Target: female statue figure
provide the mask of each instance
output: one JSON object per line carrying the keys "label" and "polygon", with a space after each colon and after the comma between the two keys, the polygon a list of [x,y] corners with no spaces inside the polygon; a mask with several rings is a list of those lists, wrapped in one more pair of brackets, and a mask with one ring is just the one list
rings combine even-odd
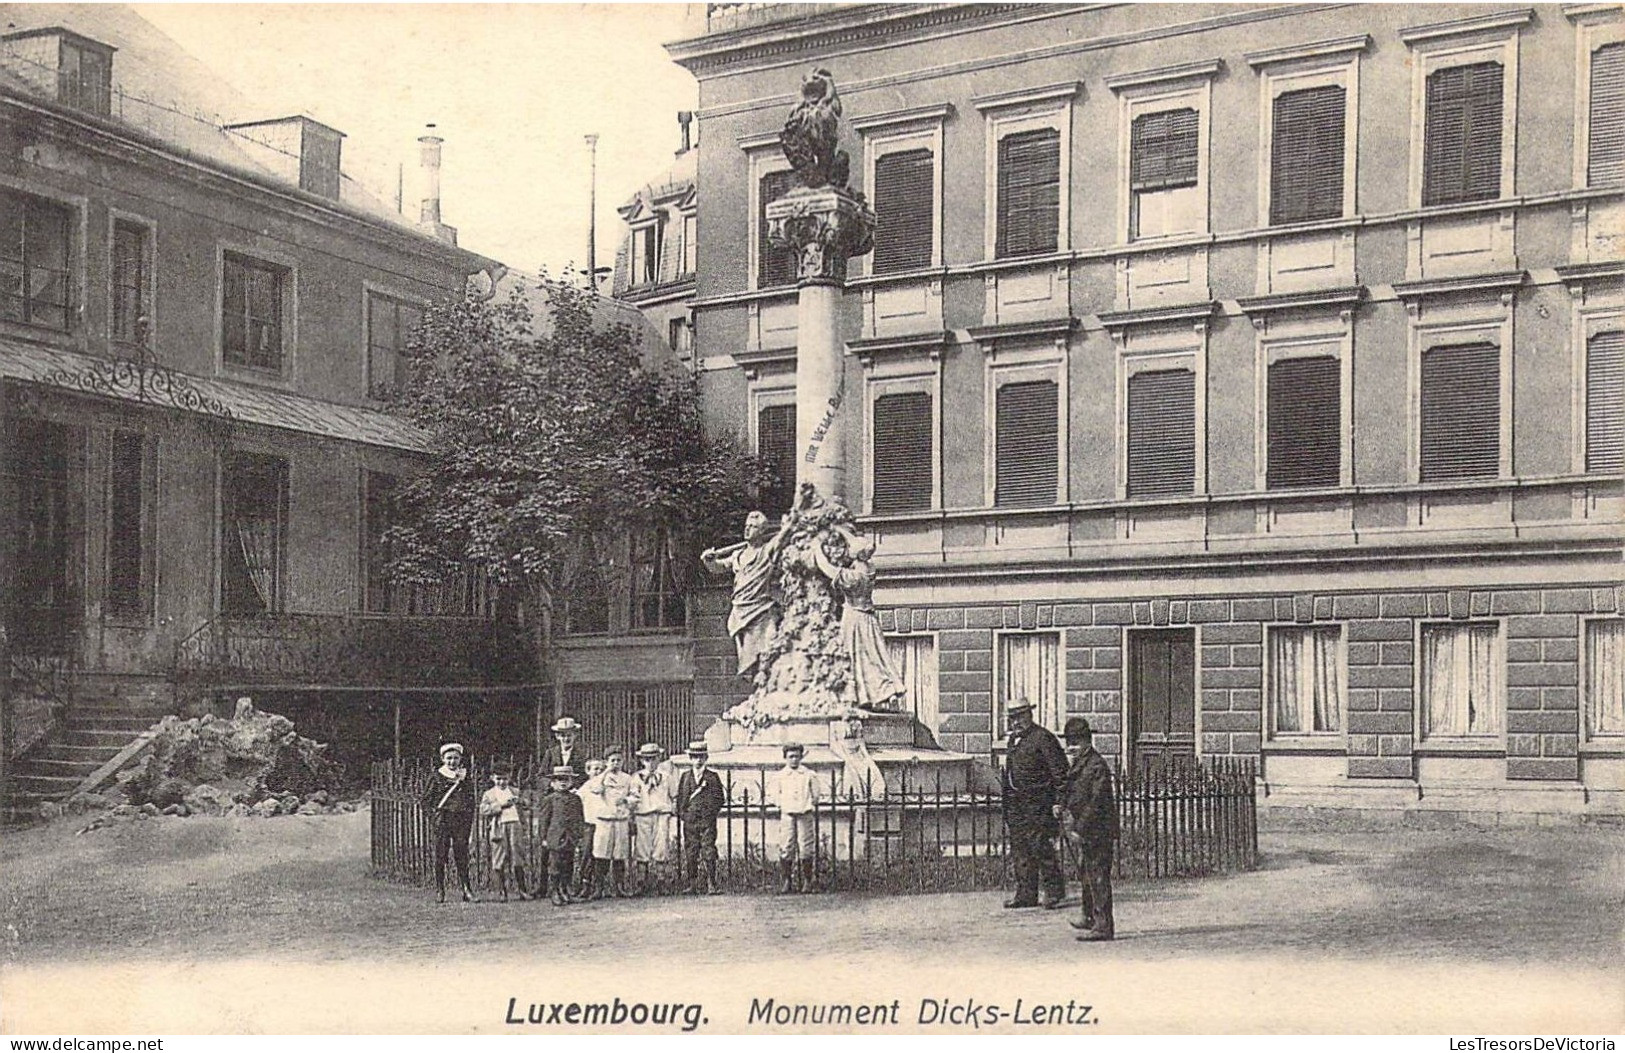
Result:
{"label": "female statue figure", "polygon": [[858,707],[873,710],[898,710],[906,689],[900,676],[893,667],[873,604],[874,571],[870,561],[875,547],[871,541],[839,531],[834,536],[844,540],[838,557],[839,565],[832,561],[821,544],[812,546],[812,557],[843,600],[840,638],[851,659],[854,692]]}

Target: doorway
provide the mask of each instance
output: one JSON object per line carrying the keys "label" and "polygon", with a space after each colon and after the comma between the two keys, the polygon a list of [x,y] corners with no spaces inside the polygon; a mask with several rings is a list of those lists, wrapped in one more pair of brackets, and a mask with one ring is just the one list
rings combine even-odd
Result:
{"label": "doorway", "polygon": [[80,510],[71,498],[81,446],[79,429],[55,422],[22,418],[8,423],[6,439],[12,492],[16,511],[12,526],[15,562],[8,626],[12,651],[19,656],[56,657],[70,654],[77,626],[73,557],[76,551]]}
{"label": "doorway", "polygon": [[1134,767],[1161,766],[1193,759],[1196,755],[1195,718],[1196,685],[1194,629],[1136,630],[1128,632],[1129,651],[1127,712],[1129,729],[1128,742],[1129,761]]}

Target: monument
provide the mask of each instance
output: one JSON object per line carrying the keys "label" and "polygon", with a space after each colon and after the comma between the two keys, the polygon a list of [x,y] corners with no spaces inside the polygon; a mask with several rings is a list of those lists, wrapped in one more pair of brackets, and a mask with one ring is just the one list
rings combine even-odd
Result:
{"label": "monument", "polygon": [[873,550],[845,503],[845,347],[838,320],[848,260],[872,250],[875,216],[861,193],[848,187],[850,161],[839,145],[841,103],[828,70],[816,69],[807,77],[780,138],[799,185],[765,207],[769,241],[796,254],[799,284],[796,372],[797,424],[797,495],[792,509],[784,510],[775,532],[768,515],[754,511],[746,523],[744,542],[701,554],[711,572],[735,576],[729,626],[739,654],[739,673],[752,678],[753,692],[724,713],[707,734],[713,767],[739,775],[776,770],[786,742],[807,746],[806,765],[834,773],[838,793],[874,797],[897,791],[905,782],[953,793],[967,786],[971,757],[942,750],[904,707],[905,685],[890,660],[873,606]]}

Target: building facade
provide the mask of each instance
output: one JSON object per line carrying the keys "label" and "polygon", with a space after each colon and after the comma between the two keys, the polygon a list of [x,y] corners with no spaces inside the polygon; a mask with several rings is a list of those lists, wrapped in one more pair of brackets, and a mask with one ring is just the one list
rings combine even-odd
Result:
{"label": "building facade", "polygon": [[[459,247],[438,213],[438,139],[423,140],[425,194],[409,220],[344,174],[342,133],[304,116],[263,121],[132,10],[114,7],[10,5],[0,51],[0,370],[4,392],[0,532],[12,697],[7,706],[7,760],[87,705],[117,710],[140,725],[181,703],[239,689],[355,711],[388,750],[389,729],[443,721],[376,690],[412,686],[475,692],[510,673],[488,662],[491,600],[474,580],[431,594],[392,587],[383,573],[391,491],[422,451],[422,437],[384,407],[403,346],[426,304],[463,294],[466,281],[496,265]],[[36,779],[30,790],[60,789],[77,769],[58,765],[58,780]],[[237,125],[192,116],[235,109]]]}
{"label": "building facade", "polygon": [[[908,673],[916,714],[946,748],[996,755],[1011,699],[1032,700],[1048,726],[1086,715],[1105,753],[1132,764],[1167,754],[1256,758],[1269,804],[1618,814],[1625,802],[1625,624],[1620,583],[1625,377],[1625,25],[1616,6],[711,5],[707,33],[668,48],[698,79],[707,146],[698,159],[695,358],[715,422],[745,429],[762,457],[795,462],[795,267],[766,242],[763,208],[790,186],[777,135],[807,69],[831,69],[842,97],[854,180],[878,214],[875,251],[849,269],[845,297],[848,502],[879,541],[881,618]],[[697,722],[743,696],[716,611],[695,618]]]}

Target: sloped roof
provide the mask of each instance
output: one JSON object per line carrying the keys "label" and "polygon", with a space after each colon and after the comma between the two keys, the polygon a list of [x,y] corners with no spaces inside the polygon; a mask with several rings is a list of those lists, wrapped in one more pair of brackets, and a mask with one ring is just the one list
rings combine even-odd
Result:
{"label": "sloped roof", "polygon": [[[595,326],[627,325],[631,330],[647,365],[676,360],[664,336],[637,307],[600,294],[592,303]],[[505,301],[516,288],[523,288],[526,301],[532,312],[536,332],[540,335],[547,333],[551,325],[550,301],[545,287],[538,276],[518,271],[510,271],[496,284],[495,299]]]}
{"label": "sloped roof", "polygon": [[[266,112],[229,85],[130,6],[111,4],[11,4],[0,4],[0,35],[56,27],[61,27],[117,49],[113,61],[113,123],[128,125],[198,158],[259,181],[297,190],[297,185],[256,161],[243,136],[224,126],[294,115]],[[367,218],[425,237],[415,224],[354,179],[343,176],[339,202]],[[0,90],[42,97],[37,88],[13,72],[0,78]],[[25,61],[15,57],[0,57],[0,67]]]}
{"label": "sloped roof", "polygon": [[632,210],[683,196],[696,188],[697,174],[698,147],[692,147],[676,156],[673,164],[634,193],[619,209],[623,216],[629,216]]}

